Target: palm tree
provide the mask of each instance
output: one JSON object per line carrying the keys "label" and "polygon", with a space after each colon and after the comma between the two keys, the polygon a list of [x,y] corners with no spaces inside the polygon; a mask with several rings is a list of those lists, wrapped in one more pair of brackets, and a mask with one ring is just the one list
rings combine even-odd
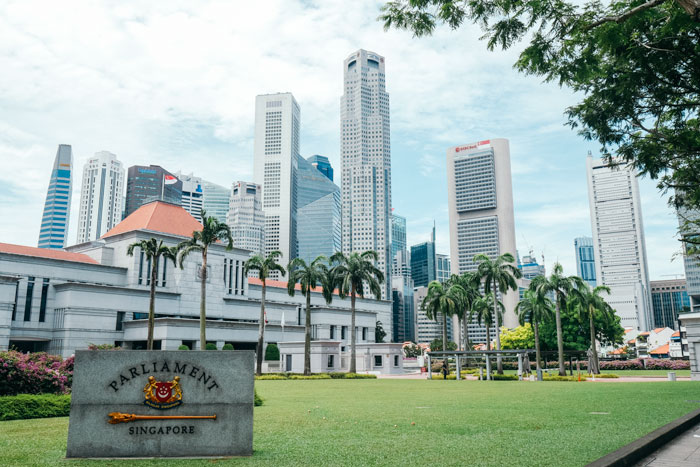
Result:
{"label": "palm tree", "polygon": [[554,266],[553,271],[549,278],[538,282],[537,287],[538,293],[544,295],[550,292],[555,293],[555,315],[557,335],[559,374],[561,376],[566,376],[564,358],[563,335],[561,319],[561,311],[562,307],[566,306],[568,299],[580,295],[580,291],[588,287],[586,283],[579,277],[575,276],[564,276],[561,264],[557,262]]}
{"label": "palm tree", "polygon": [[[486,328],[486,339],[487,351],[491,349],[491,343],[490,330],[494,323],[494,319],[498,320],[502,315],[504,308],[503,304],[495,297],[494,293],[488,293],[481,297],[477,298],[472,305],[472,314],[477,318],[477,322],[480,326],[483,322]],[[488,353],[485,358],[489,359]]]}
{"label": "palm tree", "polygon": [[610,320],[615,312],[600,294],[604,292],[610,295],[610,288],[606,286],[602,285],[591,289],[587,287],[580,289],[580,295],[575,296],[573,300],[579,317],[582,321],[587,317],[589,321],[589,325],[593,363],[592,368],[598,375],[600,373],[596,340],[596,333],[594,319],[596,315],[601,316],[606,320]]}
{"label": "palm tree", "polygon": [[[475,272],[466,272],[461,275],[453,274],[447,282],[451,285],[458,285],[463,289],[463,293],[460,298],[460,305],[456,313],[459,320],[464,338],[464,346],[471,351],[471,345],[468,330],[468,324],[471,320],[472,314],[472,306],[475,300],[480,297],[479,284],[479,280]],[[462,342],[459,343],[461,348]]]}
{"label": "palm tree", "polygon": [[331,256],[330,261],[335,264],[333,274],[337,281],[340,297],[344,298],[349,295],[351,299],[351,350],[350,373],[356,373],[356,330],[355,326],[356,316],[355,306],[356,296],[364,297],[365,285],[377,299],[381,298],[380,284],[384,282],[383,272],[374,266],[374,262],[378,260],[378,255],[375,251],[369,250],[362,253],[354,252],[348,255],[338,252]]}
{"label": "palm tree", "polygon": [[134,249],[138,247],[150,261],[151,266],[149,311],[148,320],[148,331],[147,350],[153,350],[154,319],[155,315],[155,291],[157,279],[158,267],[158,262],[160,257],[164,257],[164,268],[167,260],[171,260],[175,266],[177,264],[177,247],[169,247],[161,240],[154,238],[147,240],[142,240],[129,245],[127,251],[127,255],[133,256]]}
{"label": "palm tree", "polygon": [[203,228],[199,231],[194,231],[190,239],[180,243],[177,247],[179,251],[179,262],[180,268],[184,268],[184,261],[192,252],[200,252],[202,257],[202,264],[199,273],[201,285],[200,310],[200,349],[206,349],[206,293],[207,271],[207,262],[209,249],[211,245],[220,241],[227,241],[226,249],[229,250],[233,248],[233,241],[230,228],[228,225],[211,216],[206,216],[206,212],[202,209],[201,213]]}
{"label": "palm tree", "polygon": [[[522,275],[519,269],[513,264],[515,260],[513,256],[509,253],[505,253],[492,260],[485,254],[479,254],[474,257],[473,262],[479,263],[476,273],[480,281],[483,281],[485,294],[489,294],[492,290],[495,296],[500,291],[503,295],[510,289],[517,291],[518,287],[515,279],[520,278]],[[501,351],[500,338],[500,320],[496,309],[498,300],[494,300],[494,312],[496,331],[496,346],[497,350]],[[502,359],[499,353],[497,357],[497,368],[498,374],[503,374]]]}
{"label": "palm tree", "polygon": [[273,271],[278,271],[283,275],[286,273],[284,267],[277,263],[277,259],[282,257],[282,253],[276,250],[269,253],[267,257],[260,255],[255,255],[248,259],[244,266],[243,272],[246,276],[251,271],[257,271],[258,277],[262,284],[260,313],[259,320],[258,339],[256,349],[256,373],[259,377],[262,373],[265,314],[266,284],[266,280]]}
{"label": "palm tree", "polygon": [[432,281],[428,286],[427,293],[421,304],[421,308],[423,308],[428,318],[437,321],[440,314],[443,316],[442,344],[443,351],[447,351],[447,323],[448,317],[456,314],[463,302],[463,297],[467,294],[459,284],[445,285],[437,281]]}
{"label": "palm tree", "polygon": [[533,326],[536,356],[536,369],[541,371],[541,359],[539,333],[539,324],[551,318],[553,310],[553,304],[550,299],[538,291],[538,284],[547,279],[543,276],[538,276],[533,278],[529,289],[524,291],[524,295],[517,305],[515,310],[519,317],[520,325],[528,322]]}
{"label": "palm tree", "polygon": [[[310,306],[311,296],[311,291],[320,284],[325,286],[324,279],[328,274],[328,269],[324,263],[328,259],[324,256],[319,256],[308,265],[302,258],[295,258],[289,264],[287,269],[289,274],[288,283],[288,294],[294,297],[296,289],[296,283],[300,283],[301,292],[306,298],[305,323],[304,371],[304,375],[311,374],[310,365],[311,318]],[[330,293],[326,293],[326,288],[323,287],[324,297],[327,303],[331,303],[333,290],[331,288]]]}

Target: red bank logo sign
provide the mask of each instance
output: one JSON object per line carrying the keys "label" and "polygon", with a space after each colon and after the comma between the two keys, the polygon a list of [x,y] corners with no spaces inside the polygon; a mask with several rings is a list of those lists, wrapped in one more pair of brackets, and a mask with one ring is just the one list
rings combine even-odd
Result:
{"label": "red bank logo sign", "polygon": [[490,140],[486,140],[473,144],[464,146],[456,147],[455,150],[456,153],[476,149],[482,146],[488,145],[490,144]]}

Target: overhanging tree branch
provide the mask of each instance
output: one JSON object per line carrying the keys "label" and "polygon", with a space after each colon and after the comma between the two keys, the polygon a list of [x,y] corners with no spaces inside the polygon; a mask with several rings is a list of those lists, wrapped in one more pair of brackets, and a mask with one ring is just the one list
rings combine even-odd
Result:
{"label": "overhanging tree branch", "polygon": [[654,7],[660,4],[665,2],[667,0],[651,0],[647,2],[632,9],[621,15],[615,16],[610,16],[604,17],[592,23],[585,28],[586,31],[593,29],[603,24],[610,22],[622,23],[631,17],[638,13]]}

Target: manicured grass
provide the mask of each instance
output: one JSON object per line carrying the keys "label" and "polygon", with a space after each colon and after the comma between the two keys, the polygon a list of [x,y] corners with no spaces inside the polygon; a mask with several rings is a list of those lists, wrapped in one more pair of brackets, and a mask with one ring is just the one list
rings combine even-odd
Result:
{"label": "manicured grass", "polygon": [[[694,382],[601,384],[581,383],[559,383],[397,380],[256,381],[256,387],[266,404],[255,408],[254,457],[219,460],[216,464],[237,465],[469,465],[583,465],[700,406],[700,384]],[[68,465],[64,459],[68,418],[0,422],[0,465]],[[211,465],[211,460],[144,460],[140,461],[69,461],[71,465]]]}

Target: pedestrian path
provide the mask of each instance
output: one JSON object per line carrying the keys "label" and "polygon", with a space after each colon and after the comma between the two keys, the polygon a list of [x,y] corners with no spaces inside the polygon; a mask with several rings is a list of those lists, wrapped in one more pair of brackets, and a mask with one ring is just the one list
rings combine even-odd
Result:
{"label": "pedestrian path", "polygon": [[638,463],[637,467],[696,467],[700,466],[700,424],[697,424],[674,439]]}

